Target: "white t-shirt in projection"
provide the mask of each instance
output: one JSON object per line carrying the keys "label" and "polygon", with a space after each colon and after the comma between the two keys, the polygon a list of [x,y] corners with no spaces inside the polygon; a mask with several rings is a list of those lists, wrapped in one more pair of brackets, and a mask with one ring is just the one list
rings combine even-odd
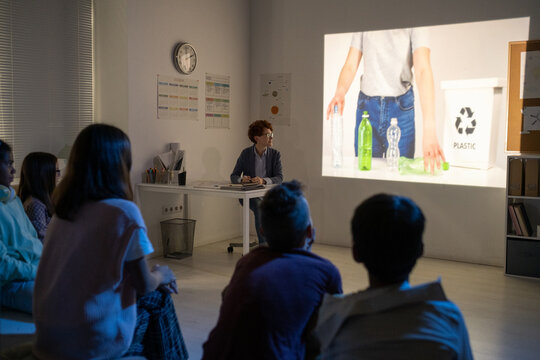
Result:
{"label": "white t-shirt in projection", "polygon": [[417,48],[424,47],[429,48],[427,28],[411,28],[405,29],[374,31],[354,33],[351,42],[351,46],[361,51],[364,64],[364,70],[360,80],[360,91],[369,96],[398,96],[404,94],[411,86],[413,76],[412,72],[413,60],[412,55]]}

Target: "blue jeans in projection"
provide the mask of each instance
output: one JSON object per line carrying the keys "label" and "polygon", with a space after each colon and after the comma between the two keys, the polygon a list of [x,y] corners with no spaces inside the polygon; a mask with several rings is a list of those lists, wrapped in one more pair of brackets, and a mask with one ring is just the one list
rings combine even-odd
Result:
{"label": "blue jeans in projection", "polygon": [[401,131],[401,135],[398,146],[400,151],[400,156],[404,156],[408,158],[413,158],[415,150],[415,132],[414,109],[414,95],[412,87],[402,95],[396,97],[382,96],[368,96],[360,91],[358,98],[354,138],[355,156],[358,156],[358,131],[362,118],[363,111],[368,111],[370,122],[372,126],[372,157],[384,157],[388,146],[386,132],[390,124],[391,118],[396,117],[398,120],[398,125]]}

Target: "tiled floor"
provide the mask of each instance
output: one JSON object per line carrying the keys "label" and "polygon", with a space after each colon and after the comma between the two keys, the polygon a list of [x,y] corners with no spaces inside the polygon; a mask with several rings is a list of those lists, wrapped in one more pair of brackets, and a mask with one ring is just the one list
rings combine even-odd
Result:
{"label": "tiled floor", "polygon": [[16,311],[11,311],[2,307],[0,311],[0,351],[13,345],[32,341],[35,330],[31,315]]}
{"label": "tiled floor", "polygon": [[[473,350],[476,359],[514,359],[527,360],[540,359],[540,281],[528,279],[504,276],[502,268],[433,259],[421,259],[411,277],[411,283],[416,284],[441,278],[447,296],[461,308],[467,322]],[[200,359],[202,354],[202,345],[216,322],[221,301],[221,292],[228,282],[241,253],[240,249],[235,249],[233,254],[227,254],[227,241],[195,248],[193,256],[181,260],[154,258],[149,262],[169,265],[176,274],[180,290],[178,295],[173,296],[178,316],[191,359]],[[345,293],[365,288],[367,284],[367,277],[364,268],[354,262],[348,248],[320,245],[315,245],[313,251],[331,260],[341,271]],[[17,324],[4,321],[0,323],[0,334],[12,333],[18,329],[27,328],[28,324]],[[0,345],[13,338],[1,334]]]}
{"label": "tiled floor", "polygon": [[[435,280],[440,277],[447,296],[459,306],[464,314],[469,331],[474,355],[476,359],[540,359],[540,281],[506,276],[503,273],[503,268],[432,259],[420,259],[410,279],[413,284]],[[216,322],[221,301],[221,292],[228,282],[234,269],[234,265],[241,255],[240,249],[236,249],[232,255],[226,252],[227,241],[195,248],[193,256],[182,260],[155,258],[151,262],[169,265],[177,275],[180,292],[174,299],[182,330],[192,359],[201,359],[202,345]],[[342,275],[344,291],[349,292],[365,288],[367,284],[367,277],[364,268],[353,261],[349,248],[320,245],[315,245],[313,251],[331,260],[339,269]]]}

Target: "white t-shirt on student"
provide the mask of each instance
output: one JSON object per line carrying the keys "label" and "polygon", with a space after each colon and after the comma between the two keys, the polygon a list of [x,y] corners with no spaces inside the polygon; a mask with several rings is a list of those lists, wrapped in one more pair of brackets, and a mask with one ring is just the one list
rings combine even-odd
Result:
{"label": "white t-shirt on student", "polygon": [[34,318],[36,325],[36,341],[33,352],[41,359],[83,359],[120,357],[130,346],[136,322],[136,293],[125,270],[125,263],[151,253],[153,249],[147,236],[145,224],[138,208],[133,202],[120,199],[109,199],[86,204],[80,209],[74,221],[69,221],[53,216],[44,240],[44,248],[35,282],[34,297]]}

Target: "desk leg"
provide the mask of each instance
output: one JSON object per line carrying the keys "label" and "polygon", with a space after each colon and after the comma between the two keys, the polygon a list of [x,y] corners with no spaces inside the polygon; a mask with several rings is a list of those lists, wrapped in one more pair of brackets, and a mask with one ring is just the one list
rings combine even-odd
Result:
{"label": "desk leg", "polygon": [[249,243],[249,210],[250,212],[249,205],[249,200],[246,195],[245,197],[244,195],[243,204],[243,218],[242,222],[243,230],[243,255],[249,253],[249,248],[250,250]]}

